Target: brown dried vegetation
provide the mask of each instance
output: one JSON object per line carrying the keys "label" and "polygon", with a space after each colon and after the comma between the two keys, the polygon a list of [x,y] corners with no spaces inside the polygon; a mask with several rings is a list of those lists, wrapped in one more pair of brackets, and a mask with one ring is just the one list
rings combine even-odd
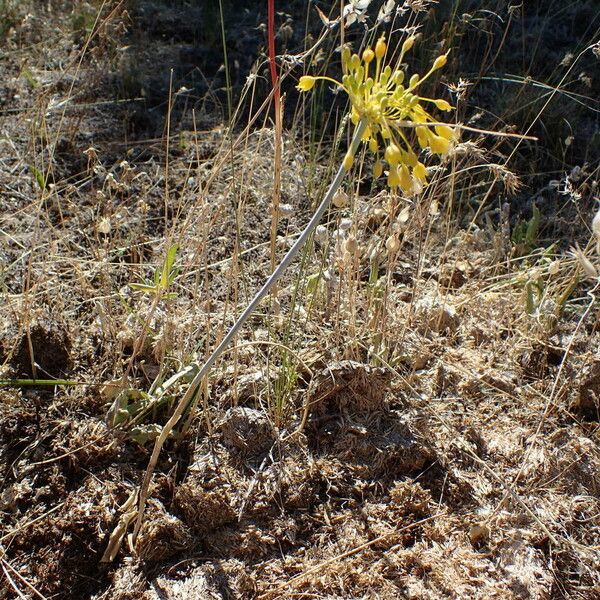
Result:
{"label": "brown dried vegetation", "polygon": [[[514,158],[528,191],[519,195],[514,176],[499,157],[511,147],[481,139],[464,141],[421,200],[393,197],[367,177],[348,183],[345,198],[315,235],[315,243],[210,377],[209,395],[187,433],[168,442],[158,464],[145,517],[135,548],[128,541],[127,507],[147,465],[150,445],[137,443],[125,427],[112,427],[106,417],[120,379],[128,369],[133,387],[146,391],[164,368],[168,376],[210,348],[269,270],[273,131],[256,123],[233,150],[217,108],[225,106],[219,37],[193,27],[193,19],[208,18],[214,4],[52,2],[0,3],[7,11],[0,23],[0,355],[0,378],[66,378],[82,385],[0,387],[0,598],[178,599],[377,598],[580,599],[600,598],[600,446],[600,336],[595,283],[581,279],[566,249],[577,238],[584,247],[598,183],[598,159],[569,143],[557,168],[558,149],[543,141]],[[498,1],[496,20],[468,2],[456,3],[465,14],[456,29],[456,83],[480,44],[491,44],[484,55],[506,67],[507,53],[536,35],[543,47],[561,14],[554,2],[545,25],[533,3],[522,13]],[[301,229],[328,175],[331,145],[304,142],[296,119],[284,137],[277,257]],[[232,28],[232,79],[242,86],[259,43],[264,16],[253,1]],[[174,287],[178,297],[158,304],[127,286],[150,274],[176,241],[183,270]],[[468,99],[523,129],[531,120],[511,113],[484,79]],[[556,102],[592,102],[600,75],[586,54],[581,79]],[[305,2],[290,2],[277,42],[299,48]],[[536,248],[512,234],[531,217],[531,194],[542,213]],[[569,19],[573,30],[592,37],[593,2],[580,1]],[[451,35],[445,3],[409,2],[414,10],[428,7],[431,26]],[[167,150],[164,132],[170,66],[174,64],[171,139]],[[591,126],[585,112],[572,115],[574,135],[583,137]],[[101,560],[124,522],[120,549],[112,563]],[[155,407],[138,426],[163,422],[170,407]],[[542,117],[565,139],[552,106]],[[522,85],[520,103],[527,106],[537,88]],[[569,174],[550,183],[540,165]],[[522,24],[522,31],[499,29],[502,18]],[[460,117],[480,126],[475,109]],[[337,113],[324,111],[316,117],[334,120]]]}

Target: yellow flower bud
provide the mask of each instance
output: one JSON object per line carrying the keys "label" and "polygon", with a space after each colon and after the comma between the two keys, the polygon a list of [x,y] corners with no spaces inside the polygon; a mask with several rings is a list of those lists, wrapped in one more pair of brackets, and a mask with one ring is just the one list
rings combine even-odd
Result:
{"label": "yellow flower bud", "polygon": [[345,156],[343,162],[343,166],[346,171],[350,170],[352,166],[354,161],[354,157],[350,151],[348,151]]}
{"label": "yellow flower bud", "polygon": [[369,126],[367,126],[364,131],[361,138],[362,141],[366,141],[370,139],[372,134]]}
{"label": "yellow flower bud", "polygon": [[409,88],[414,88],[418,83],[420,78],[418,74],[413,74],[410,79],[409,82]]}
{"label": "yellow flower bud", "polygon": [[432,152],[438,154],[442,155],[447,153],[450,147],[450,141],[444,137],[433,135],[429,136],[429,146]]}
{"label": "yellow flower bud", "polygon": [[350,48],[346,45],[345,45],[342,51],[342,65],[346,68],[351,58],[351,52]]}
{"label": "yellow flower bud", "polygon": [[380,60],[384,57],[384,56],[386,52],[387,46],[384,40],[384,39],[383,35],[377,42],[375,48],[375,55],[379,61]]}
{"label": "yellow flower bud", "polygon": [[311,90],[314,86],[316,82],[316,78],[311,76],[302,76],[299,81],[297,88],[299,91],[303,92]]}
{"label": "yellow flower bud", "polygon": [[400,176],[399,181],[401,189],[406,193],[409,194],[413,192],[413,181],[408,168],[405,164],[400,169]]}
{"label": "yellow flower bud", "polygon": [[369,150],[374,153],[376,153],[377,152],[379,147],[378,142],[376,137],[372,137],[369,141]]}
{"label": "yellow flower bud", "polygon": [[404,81],[405,77],[405,75],[404,71],[400,70],[399,70],[395,72],[393,77],[393,81],[396,86],[402,85]]}
{"label": "yellow flower bud", "polygon": [[383,163],[380,161],[378,161],[374,163],[373,170],[373,176],[376,180],[377,179],[382,176],[383,170]]}
{"label": "yellow flower bud", "polygon": [[444,111],[448,111],[452,110],[453,107],[445,100],[441,99],[438,99],[434,101],[435,104],[438,109]]}
{"label": "yellow flower bud", "polygon": [[363,61],[367,64],[369,64],[375,58],[375,54],[373,50],[370,48],[366,48],[363,53]]}
{"label": "yellow flower bud", "polygon": [[420,162],[418,162],[416,166],[413,169],[413,175],[418,179],[421,181],[426,181],[427,171],[426,167]]}
{"label": "yellow flower bud", "polygon": [[392,166],[397,165],[402,159],[402,154],[400,148],[395,144],[393,143],[386,147],[384,155],[386,161]]}
{"label": "yellow flower bud", "polygon": [[403,54],[409,51],[413,46],[415,42],[416,38],[413,34],[412,36],[411,36],[405,40],[402,46],[402,54]]}
{"label": "yellow flower bud", "polygon": [[441,68],[445,66],[447,62],[447,56],[445,53],[444,55],[440,55],[434,62],[432,68],[432,70],[436,70]]}
{"label": "yellow flower bud", "polygon": [[440,136],[452,142],[455,138],[454,130],[450,127],[445,125],[435,126],[436,133]]}

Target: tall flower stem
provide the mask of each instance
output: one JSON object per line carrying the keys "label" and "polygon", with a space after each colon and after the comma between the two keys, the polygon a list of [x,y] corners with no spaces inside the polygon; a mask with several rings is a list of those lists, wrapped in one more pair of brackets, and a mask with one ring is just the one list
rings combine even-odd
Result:
{"label": "tall flower stem", "polygon": [[[196,392],[204,379],[221,354],[225,351],[238,332],[272,288],[285,272],[287,268],[298,254],[315,229],[321,221],[324,214],[330,205],[333,197],[344,179],[347,169],[341,164],[323,199],[316,209],[311,219],[282,260],[232,326],[228,332],[197,372],[185,393],[178,403],[172,415],[163,428],[156,440],[148,466],[146,470],[139,494],[138,514],[133,533],[134,542],[143,522],[143,518],[150,482],[164,443],[192,400]],[[355,155],[367,125],[366,121],[362,120],[357,124],[347,155]]]}

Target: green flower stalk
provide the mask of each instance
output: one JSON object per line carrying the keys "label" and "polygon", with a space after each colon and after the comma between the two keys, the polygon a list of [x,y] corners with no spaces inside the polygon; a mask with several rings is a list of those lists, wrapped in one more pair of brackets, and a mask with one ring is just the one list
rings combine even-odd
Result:
{"label": "green flower stalk", "polygon": [[[367,123],[361,139],[377,157],[373,170],[376,178],[381,176],[387,163],[387,182],[392,189],[399,188],[407,195],[419,193],[427,182],[427,169],[419,159],[411,138],[415,138],[419,148],[441,156],[446,155],[456,140],[456,135],[453,127],[436,121],[424,107],[425,102],[432,104],[439,110],[447,112],[454,109],[446,100],[428,98],[419,95],[418,88],[436,71],[446,65],[447,54],[440,55],[423,78],[415,73],[406,82],[406,73],[399,67],[383,66],[387,46],[383,37],[377,41],[374,49],[368,48],[363,51],[362,58],[345,47],[342,53],[343,82],[324,76],[302,76],[297,87],[302,92],[311,90],[318,80],[331,81],[348,93],[351,104],[351,118],[354,124]],[[403,44],[398,62],[399,66],[404,56],[414,45],[415,37],[411,35]],[[344,160],[344,166],[348,171],[353,163],[354,153],[349,150]],[[383,147],[383,160],[379,154]]]}

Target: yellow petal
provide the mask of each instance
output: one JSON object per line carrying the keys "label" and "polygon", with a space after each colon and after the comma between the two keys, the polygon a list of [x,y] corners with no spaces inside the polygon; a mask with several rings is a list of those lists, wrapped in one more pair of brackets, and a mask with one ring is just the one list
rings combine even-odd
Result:
{"label": "yellow petal", "polygon": [[409,166],[414,168],[418,163],[418,161],[417,157],[414,152],[411,150],[409,152],[405,153],[405,161]]}
{"label": "yellow petal", "polygon": [[416,129],[416,133],[418,140],[419,144],[422,148],[426,148],[428,144],[430,134],[428,128],[423,126],[417,126]]}
{"label": "yellow petal", "polygon": [[373,176],[376,180],[377,179],[382,176],[383,170],[383,163],[380,161],[378,161],[374,164],[373,169]]}
{"label": "yellow petal", "polygon": [[416,178],[422,181],[426,181],[427,174],[427,170],[423,163],[419,162],[418,162],[416,166],[413,168],[413,173]]}
{"label": "yellow petal", "polygon": [[399,183],[401,188],[405,193],[409,194],[413,192],[413,181],[408,168],[405,164],[400,169]]}
{"label": "yellow petal", "polygon": [[455,138],[454,130],[450,127],[445,125],[435,126],[436,133],[440,136],[452,142]]}
{"label": "yellow petal", "polygon": [[442,155],[447,153],[449,149],[450,145],[450,141],[444,137],[433,135],[431,135],[429,139],[429,146],[432,152],[438,154]]}
{"label": "yellow petal", "polygon": [[400,162],[402,158],[402,154],[400,148],[395,144],[393,143],[386,147],[385,151],[384,156],[386,160],[391,166],[396,165]]}
{"label": "yellow petal", "polygon": [[310,76],[302,76],[299,81],[298,86],[297,84],[297,89],[302,92],[311,90],[314,86],[317,78]]}
{"label": "yellow petal", "polygon": [[452,110],[453,107],[445,100],[441,99],[436,99],[438,100],[434,100],[436,107],[440,110],[444,111],[448,111]]}

